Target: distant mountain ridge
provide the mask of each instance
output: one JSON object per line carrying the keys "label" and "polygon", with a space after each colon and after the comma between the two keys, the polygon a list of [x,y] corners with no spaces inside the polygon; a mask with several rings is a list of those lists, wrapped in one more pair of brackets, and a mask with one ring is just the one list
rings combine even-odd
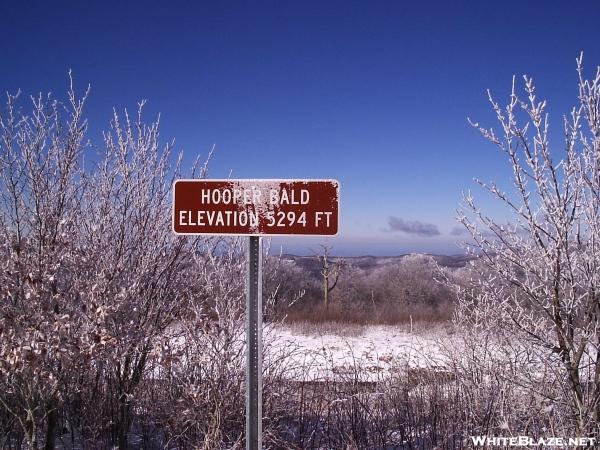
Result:
{"label": "distant mountain ridge", "polygon": [[[359,268],[368,272],[376,268],[399,263],[404,257],[411,255],[409,253],[396,256],[374,256],[370,255],[345,257],[330,256],[331,261],[335,261],[339,259],[343,259],[355,267]],[[422,255],[431,256],[441,267],[458,268],[464,267],[467,263],[476,258],[470,255],[443,255],[427,254]],[[320,269],[320,263],[315,256],[302,256],[290,254],[283,254],[282,258],[287,261],[293,262],[298,266],[306,270],[311,271]]]}

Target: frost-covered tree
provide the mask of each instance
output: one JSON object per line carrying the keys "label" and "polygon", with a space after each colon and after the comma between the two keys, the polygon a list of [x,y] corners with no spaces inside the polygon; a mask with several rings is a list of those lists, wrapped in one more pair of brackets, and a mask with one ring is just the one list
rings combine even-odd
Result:
{"label": "frost-covered tree", "polygon": [[320,272],[323,284],[322,286],[323,298],[323,303],[326,309],[329,307],[329,295],[335,288],[338,282],[340,274],[346,262],[340,258],[335,258],[332,260],[330,253],[332,247],[322,244],[321,247],[322,251],[315,254],[320,264]]}
{"label": "frost-covered tree", "polygon": [[88,280],[78,271],[90,256],[80,247],[77,232],[83,213],[80,202],[86,183],[81,166],[86,126],[82,113],[85,97],[78,100],[71,85],[67,104],[62,104],[49,96],[32,96],[32,113],[24,114],[17,107],[17,96],[9,95],[5,109],[0,115],[0,399],[0,410],[12,417],[31,448],[37,448],[43,434],[40,424],[46,424],[45,448],[53,448],[57,409],[63,400],[64,387],[75,372],[88,363],[93,354],[94,336],[88,332],[81,308],[81,293],[89,288]]}
{"label": "frost-covered tree", "polygon": [[60,421],[65,424],[65,411],[70,411],[69,423],[77,422],[95,436],[108,436],[121,448],[126,448],[140,386],[150,367],[151,354],[191,297],[190,286],[194,240],[176,236],[171,231],[171,185],[178,172],[179,160],[173,158],[170,145],[160,146],[158,121],[147,126],[142,122],[141,109],[135,119],[114,115],[110,130],[105,135],[103,150],[95,157],[85,141],[86,123],[83,116],[84,97],[79,99],[71,86],[66,104],[42,95],[32,98],[33,106],[31,114],[17,107],[17,96],[9,95],[6,108],[0,115],[0,416],[9,417],[31,448],[53,448]]}
{"label": "frost-covered tree", "polygon": [[171,187],[179,172],[179,163],[172,167],[172,145],[161,146],[159,140],[159,123],[155,122],[147,125],[142,121],[142,102],[134,120],[126,112],[124,119],[114,114],[110,131],[104,134],[104,152],[97,167],[89,176],[89,185],[82,200],[85,215],[80,226],[79,239],[86,250],[93,258],[79,270],[94,282],[86,293],[88,312],[95,314],[94,325],[96,339],[103,344],[104,356],[101,364],[97,364],[93,369],[108,382],[106,404],[102,406],[103,415],[110,417],[114,439],[122,449],[127,448],[127,437],[133,420],[138,388],[148,367],[150,353],[166,329],[178,316],[188,297],[187,286],[189,278],[189,240],[175,235],[170,231],[171,211]]}
{"label": "frost-covered tree", "polygon": [[520,95],[514,80],[509,102],[502,108],[489,94],[489,99],[500,124],[500,132],[472,124],[505,154],[510,164],[515,190],[504,191],[495,183],[478,182],[506,207],[512,218],[505,223],[487,215],[476,203],[470,192],[464,196],[464,207],[459,213],[459,219],[472,235],[472,252],[480,256],[472,269],[477,272],[471,287],[458,287],[457,322],[470,332],[494,329],[511,347],[511,357],[518,359],[520,349],[527,349],[528,360],[516,382],[539,397],[550,420],[559,418],[578,434],[595,433],[600,422],[600,117],[600,66],[592,80],[585,79],[581,57],[576,60],[579,79],[579,103],[564,120],[564,139],[560,156],[558,146],[551,147],[546,101],[538,99],[532,78],[524,76],[524,96]]}

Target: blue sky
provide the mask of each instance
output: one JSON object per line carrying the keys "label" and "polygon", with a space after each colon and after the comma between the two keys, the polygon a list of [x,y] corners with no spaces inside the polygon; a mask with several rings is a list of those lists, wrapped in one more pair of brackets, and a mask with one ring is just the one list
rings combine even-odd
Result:
{"label": "blue sky", "polygon": [[[321,242],[331,243],[338,254],[398,254],[406,252],[461,253],[452,232],[463,189],[474,188],[473,177],[507,183],[510,173],[504,158],[467,123],[467,116],[487,125],[496,125],[486,99],[487,87],[501,100],[507,99],[513,74],[534,76],[540,96],[548,99],[556,151],[560,155],[561,117],[577,101],[575,59],[583,49],[589,73],[600,63],[600,3],[589,1],[567,2],[323,2],[67,2],[2,2],[0,6],[0,91],[14,92],[19,88],[26,94],[49,90],[62,97],[68,85],[67,70],[72,69],[79,90],[91,83],[91,95],[87,108],[91,139],[98,141],[100,130],[107,127],[113,107],[134,109],[139,99],[147,99],[146,118],[151,121],[160,111],[164,141],[172,139],[190,161],[217,145],[210,171],[211,177],[260,178],[335,178],[341,182],[341,234],[328,240],[307,238],[277,239],[285,251],[306,252]],[[487,207],[496,214],[503,214],[493,202]],[[483,192],[474,192],[487,205]]]}

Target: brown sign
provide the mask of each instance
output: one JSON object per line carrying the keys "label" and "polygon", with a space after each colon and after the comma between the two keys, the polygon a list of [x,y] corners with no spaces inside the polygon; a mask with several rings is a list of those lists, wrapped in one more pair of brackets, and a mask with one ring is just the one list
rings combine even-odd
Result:
{"label": "brown sign", "polygon": [[173,220],[173,231],[178,234],[280,235],[334,235],[338,233],[339,215],[339,183],[334,180],[177,180],[174,185]]}

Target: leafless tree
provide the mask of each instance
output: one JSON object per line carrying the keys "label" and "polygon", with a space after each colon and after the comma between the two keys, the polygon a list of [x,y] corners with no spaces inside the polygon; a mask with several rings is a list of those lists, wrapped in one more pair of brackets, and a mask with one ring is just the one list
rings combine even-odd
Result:
{"label": "leafless tree", "polygon": [[171,145],[159,146],[158,121],[146,126],[141,120],[141,103],[136,119],[114,115],[111,130],[105,134],[105,151],[96,158],[84,154],[86,123],[83,117],[84,98],[78,99],[71,85],[67,103],[63,105],[49,96],[32,97],[33,113],[28,116],[17,109],[15,96],[9,96],[6,110],[0,117],[0,195],[0,250],[2,257],[0,319],[0,406],[20,424],[22,434],[33,449],[42,441],[46,448],[53,448],[61,408],[67,402],[71,408],[86,399],[100,433],[109,432],[120,448],[126,448],[138,387],[148,369],[149,356],[164,332],[175,320],[188,299],[189,257],[194,248],[192,240],[174,236],[170,231],[171,185],[178,172],[179,160],[172,161]]}
{"label": "leafless tree", "polygon": [[320,272],[323,282],[323,303],[326,309],[329,307],[329,295],[336,286],[339,279],[340,273],[345,264],[344,260],[340,258],[336,258],[333,261],[330,254],[332,247],[327,245],[321,244],[321,251],[315,254],[319,261],[321,268]]}
{"label": "leafless tree", "polygon": [[43,431],[42,424],[46,425],[45,448],[53,448],[57,409],[63,399],[63,386],[77,367],[89,361],[91,338],[85,331],[85,321],[81,314],[79,292],[87,290],[87,280],[77,271],[88,257],[78,244],[77,234],[83,213],[80,200],[85,190],[86,182],[81,166],[86,126],[82,113],[87,93],[80,100],[70,86],[67,104],[62,104],[49,95],[32,97],[32,114],[22,114],[17,105],[17,96],[8,95],[6,110],[0,116],[0,196],[0,259],[2,266],[0,277],[0,406],[16,419],[29,446],[36,449]]}
{"label": "leafless tree", "polygon": [[[600,67],[592,80],[585,80],[581,56],[577,61],[579,80],[579,103],[564,120],[564,154],[557,163],[551,145],[546,101],[538,99],[532,78],[524,76],[524,98],[520,97],[515,80],[507,106],[502,107],[489,95],[490,102],[500,124],[500,133],[473,123],[487,139],[496,145],[507,157],[513,174],[514,191],[505,191],[494,183],[478,182],[506,207],[513,220],[504,223],[486,214],[476,203],[470,192],[464,196],[464,207],[459,213],[459,219],[472,236],[471,250],[479,256],[479,262],[473,265],[474,277],[470,287],[458,287],[457,323],[469,334],[494,328],[504,341],[513,344],[513,356],[530,347],[526,368],[513,381],[548,401],[556,413],[563,411],[579,435],[595,433],[600,420],[600,331],[599,327],[600,233]],[[561,390],[549,389],[548,373],[552,373]]]}
{"label": "leafless tree", "polygon": [[158,121],[146,126],[142,120],[142,103],[140,103],[137,116],[134,120],[125,112],[124,120],[114,113],[110,132],[105,133],[105,150],[96,169],[90,177],[90,183],[82,202],[86,212],[80,233],[84,248],[94,259],[82,269],[94,283],[88,293],[88,313],[93,315],[96,340],[104,343],[105,355],[94,367],[106,382],[109,390],[105,412],[111,419],[113,435],[120,448],[127,448],[127,437],[132,422],[137,388],[147,368],[149,355],[164,330],[177,319],[180,310],[186,299],[186,285],[190,271],[186,270],[189,253],[188,239],[174,235],[170,230],[171,210],[170,188],[179,171],[179,160],[172,166],[172,146],[160,147]]}

